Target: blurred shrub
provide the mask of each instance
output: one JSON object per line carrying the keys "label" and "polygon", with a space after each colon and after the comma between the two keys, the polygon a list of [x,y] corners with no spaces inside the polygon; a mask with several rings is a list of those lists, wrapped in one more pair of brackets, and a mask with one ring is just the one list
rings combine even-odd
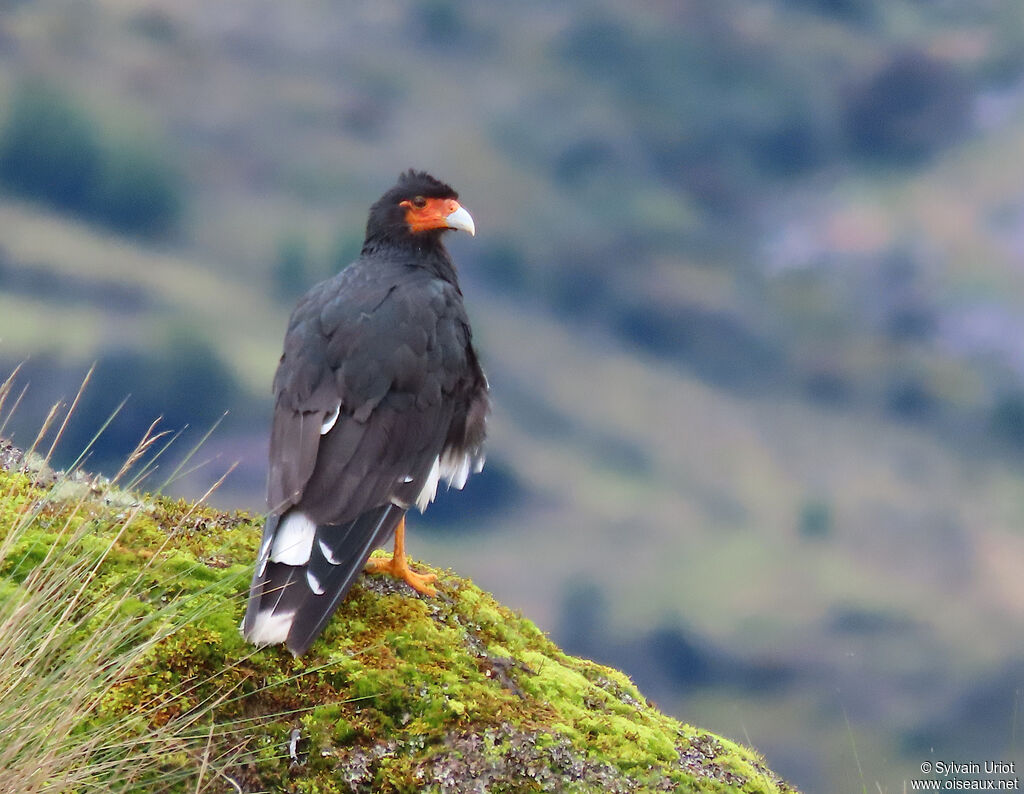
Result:
{"label": "blurred shrub", "polygon": [[812,11],[825,16],[830,16],[846,22],[866,22],[874,19],[876,10],[874,0],[787,0],[790,5]]}
{"label": "blurred shrub", "polygon": [[1024,391],[1014,391],[1000,397],[993,408],[991,416],[991,431],[996,438],[1017,447],[1024,448]]}
{"label": "blurred shrub", "polygon": [[650,632],[646,639],[646,650],[652,660],[676,685],[697,686],[706,686],[716,681],[723,671],[716,662],[713,652],[704,646],[699,637],[678,625],[675,621],[667,621]]}
{"label": "blurred shrub", "polygon": [[924,341],[930,339],[936,325],[936,312],[932,307],[920,301],[914,302],[909,301],[903,305],[893,307],[885,321],[885,334],[894,341]]}
{"label": "blurred shrub", "polygon": [[885,401],[885,406],[888,411],[899,418],[910,421],[926,420],[935,410],[937,401],[928,383],[920,377],[912,374],[901,373],[893,376],[886,388]]}
{"label": "blurred shrub", "polygon": [[31,198],[43,200],[59,208],[86,215],[91,207],[92,195],[101,176],[103,156],[98,131],[91,118],[59,91],[44,83],[32,82],[24,84],[16,91],[11,103],[5,128],[0,135],[0,179],[12,191]]}
{"label": "blurred shrub", "polygon": [[132,29],[154,42],[161,44],[170,44],[177,43],[182,37],[181,25],[169,13],[160,9],[152,8],[141,10],[132,17],[129,23]]}
{"label": "blurred shrub", "polygon": [[802,385],[804,394],[811,400],[819,404],[838,407],[849,404],[854,394],[854,389],[849,375],[840,369],[832,367],[813,367],[806,374]]}
{"label": "blurred shrub", "polygon": [[274,297],[289,303],[305,293],[312,284],[310,274],[310,256],[308,243],[304,237],[295,233],[290,233],[281,238],[278,243],[276,255],[271,272]]}
{"label": "blurred shrub", "polygon": [[456,0],[423,0],[411,7],[409,20],[412,31],[417,39],[429,45],[441,48],[459,47],[471,41],[471,30],[467,23],[468,7]]}
{"label": "blurred shrub", "polygon": [[559,258],[559,266],[542,274],[544,295],[548,304],[559,316],[576,319],[592,316],[605,316],[618,297],[612,294],[612,284],[608,278],[602,278],[600,272],[582,249],[575,251],[564,251]]}
{"label": "blurred shrub", "polygon": [[820,498],[812,498],[805,501],[800,508],[797,527],[799,535],[803,538],[811,540],[819,540],[824,539],[831,535],[833,530],[833,521],[832,508],[828,502]]}
{"label": "blurred shrub", "polygon": [[326,277],[330,277],[342,271],[359,257],[364,239],[364,231],[360,229],[350,230],[346,229],[338,233],[331,248],[328,260]]}
{"label": "blurred shrub", "polygon": [[482,471],[471,476],[461,491],[443,486],[438,489],[436,500],[424,514],[416,516],[416,526],[444,532],[471,534],[496,525],[496,519],[504,513],[525,505],[529,498],[529,492],[511,468],[492,456]]}
{"label": "blurred shrub", "polygon": [[841,603],[831,606],[828,610],[826,622],[830,631],[841,633],[866,636],[895,635],[905,635],[922,630],[922,625],[912,617],[897,611],[869,608]]}
{"label": "blurred shrub", "polygon": [[166,158],[152,143],[109,141],[107,147],[102,170],[96,188],[92,210],[96,219],[115,229],[148,237],[157,237],[172,231],[179,221],[183,202],[179,177]]}
{"label": "blurred shrub", "polygon": [[529,276],[526,265],[516,242],[509,238],[502,238],[482,245],[473,268],[487,283],[498,291],[519,294],[525,292],[529,286]]}
{"label": "blurred shrub", "polygon": [[796,176],[824,164],[830,155],[829,147],[825,140],[825,136],[819,125],[812,120],[810,108],[793,109],[792,114],[783,116],[766,129],[757,131],[748,145],[752,151],[754,161],[758,168],[767,175],[781,177]]}
{"label": "blurred shrub", "polygon": [[7,295],[24,297],[48,304],[56,310],[66,306],[81,308],[91,306],[121,317],[155,311],[161,304],[160,299],[142,284],[114,277],[107,278],[86,273],[69,273],[59,268],[43,264],[26,265],[9,257],[4,249],[0,248],[0,291]]}
{"label": "blurred shrub", "polygon": [[845,117],[846,129],[853,152],[862,157],[892,162],[913,164],[933,154],[936,150],[960,137],[967,128],[970,100],[969,87],[964,79],[954,68],[919,51],[911,50],[896,53],[880,70],[851,91]]}
{"label": "blurred shrub", "polygon": [[744,324],[741,319],[728,313],[710,310],[698,305],[660,306],[642,303],[617,310],[613,327],[622,340],[647,352],[679,361],[703,378],[724,387],[740,390],[759,388],[777,381],[786,374],[785,350],[774,341]]}
{"label": "blurred shrub", "polygon": [[[737,32],[740,27],[728,19],[731,11],[718,11],[716,4],[696,4],[684,11],[685,25],[671,31],[639,28],[603,12],[582,13],[554,42],[554,56],[586,75],[587,84],[603,83],[614,93],[628,117],[632,136],[628,147],[642,147],[655,175],[670,189],[683,191],[716,214],[731,215],[742,209],[766,177],[789,177],[815,168],[841,153],[841,147],[832,144],[835,110],[834,91],[822,90],[820,72],[800,68],[757,47]],[[596,140],[592,129],[572,147],[567,147],[555,165],[556,176],[564,183],[573,184],[588,170],[609,165],[614,150]]]}
{"label": "blurred shrub", "polygon": [[183,202],[181,182],[167,155],[154,144],[126,134],[120,136],[104,134],[93,118],[61,91],[45,83],[30,80],[15,91],[0,138],[0,182],[12,192],[47,203],[122,232],[154,238],[173,230],[179,221]]}
{"label": "blurred shrub", "polygon": [[630,79],[623,71],[642,54],[630,31],[617,20],[603,14],[596,14],[589,17],[582,17],[569,26],[557,45],[558,53],[564,60],[582,67],[590,74],[619,79]]}
{"label": "blurred shrub", "polygon": [[592,137],[571,142],[565,146],[555,159],[552,170],[556,180],[566,185],[578,185],[595,171],[608,167],[615,160],[610,146],[603,141]]}
{"label": "blurred shrub", "polygon": [[592,658],[608,650],[610,643],[608,635],[607,619],[609,612],[608,599],[603,589],[595,582],[588,578],[576,578],[563,585],[561,602],[559,611],[557,635],[560,643],[568,652]]}
{"label": "blurred shrub", "polygon": [[240,402],[242,393],[230,370],[206,341],[189,332],[178,332],[170,336],[159,351],[121,349],[105,353],[97,363],[91,386],[85,393],[69,425],[63,448],[74,455],[84,448],[122,400],[128,398],[124,406],[97,441],[91,456],[91,466],[108,472],[117,468],[134,448],[153,421],[162,416],[159,428],[177,431],[188,426],[204,432],[228,410]]}

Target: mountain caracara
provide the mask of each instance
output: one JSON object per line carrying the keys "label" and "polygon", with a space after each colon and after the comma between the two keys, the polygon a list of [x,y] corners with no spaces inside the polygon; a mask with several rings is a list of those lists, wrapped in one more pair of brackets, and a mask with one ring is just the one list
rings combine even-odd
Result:
{"label": "mountain caracara", "polygon": [[395,536],[395,551],[391,560],[372,559],[368,571],[390,573],[430,596],[433,577],[410,570],[404,554],[404,515],[413,504],[423,511],[434,498],[440,479],[461,489],[470,473],[482,469],[485,425],[489,408],[488,387],[474,348],[455,268],[441,238],[450,228],[475,234],[474,222],[453,189],[423,172],[409,171],[371,208],[360,258],[338,275],[312,288],[300,301],[291,316],[274,382],[275,406],[270,444],[267,517],[243,626],[245,638],[258,645],[284,643],[297,656],[309,648],[368,561],[372,550]]}

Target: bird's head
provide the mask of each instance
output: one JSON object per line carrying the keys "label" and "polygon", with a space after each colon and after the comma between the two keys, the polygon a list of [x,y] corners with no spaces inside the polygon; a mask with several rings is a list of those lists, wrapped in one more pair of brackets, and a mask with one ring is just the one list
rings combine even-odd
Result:
{"label": "bird's head", "polygon": [[367,238],[386,237],[396,240],[438,238],[442,232],[449,230],[461,230],[475,236],[475,224],[470,214],[459,204],[457,191],[426,173],[409,170],[401,175],[397,184],[372,206],[367,226]]}

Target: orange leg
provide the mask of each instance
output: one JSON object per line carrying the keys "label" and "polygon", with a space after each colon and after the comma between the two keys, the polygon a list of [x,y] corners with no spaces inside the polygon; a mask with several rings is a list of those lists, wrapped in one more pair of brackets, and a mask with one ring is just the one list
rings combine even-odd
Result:
{"label": "orange leg", "polygon": [[369,560],[365,568],[366,572],[373,574],[380,573],[386,573],[405,582],[417,591],[431,597],[436,596],[436,590],[428,585],[437,580],[437,576],[431,573],[421,574],[414,571],[409,567],[405,551],[404,539],[405,531],[405,518],[403,517],[397,526],[395,532],[394,552],[391,558],[384,558],[376,557]]}

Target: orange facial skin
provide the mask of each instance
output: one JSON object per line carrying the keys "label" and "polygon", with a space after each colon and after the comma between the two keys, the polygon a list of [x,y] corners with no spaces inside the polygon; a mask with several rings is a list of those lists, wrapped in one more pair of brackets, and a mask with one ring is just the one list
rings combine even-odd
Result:
{"label": "orange facial skin", "polygon": [[[408,200],[402,201],[399,206],[406,208],[406,220],[410,229],[414,234],[438,229],[450,228],[446,218],[461,207],[456,199],[426,198],[412,201]],[[416,206],[420,201],[424,202],[422,206]]]}

